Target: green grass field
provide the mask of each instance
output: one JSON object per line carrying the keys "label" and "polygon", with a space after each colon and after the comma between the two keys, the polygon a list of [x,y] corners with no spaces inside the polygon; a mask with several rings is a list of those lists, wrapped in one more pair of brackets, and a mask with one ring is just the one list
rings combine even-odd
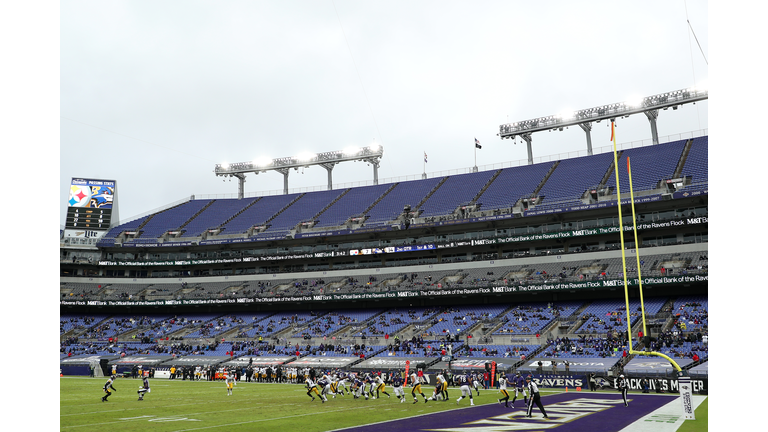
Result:
{"label": "green grass field", "polygon": [[[461,394],[457,388],[448,389],[452,400],[445,402],[414,403],[407,388],[406,402],[402,403],[395,397],[372,400],[355,400],[349,395],[321,403],[319,399],[312,402],[301,385],[285,384],[237,383],[232,396],[228,396],[224,382],[188,381],[160,379],[149,380],[152,390],[142,401],[138,401],[137,391],[141,383],[140,379],[118,378],[113,385],[117,388],[107,402],[101,402],[102,387],[107,378],[65,377],[60,379],[60,431],[83,431],[106,430],[113,432],[150,430],[159,432],[172,431],[278,431],[297,430],[301,432],[324,431],[414,416],[458,408],[454,400]],[[475,405],[497,403],[498,390],[484,390],[475,399]],[[698,425],[688,422],[693,429],[680,430],[706,430],[706,411],[696,410]],[[470,406],[467,398],[461,401],[460,407]],[[432,389],[428,386],[424,391],[428,397]],[[542,395],[560,393],[543,390]]]}

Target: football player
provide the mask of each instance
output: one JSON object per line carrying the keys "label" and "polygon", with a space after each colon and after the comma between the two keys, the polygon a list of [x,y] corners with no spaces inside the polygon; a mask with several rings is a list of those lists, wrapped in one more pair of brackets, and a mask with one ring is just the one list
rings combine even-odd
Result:
{"label": "football player", "polygon": [[403,388],[403,379],[398,371],[392,379],[392,383],[396,397],[398,397],[401,403],[405,403],[405,394]]}
{"label": "football player", "polygon": [[480,379],[479,374],[475,372],[471,375],[472,385],[473,387],[477,392],[478,397],[480,394],[479,390],[480,388]]}
{"label": "football player", "polygon": [[[508,380],[505,374],[503,372],[500,374],[499,385],[499,390],[503,397],[503,398],[497,400],[500,405],[503,400],[505,407],[509,407],[508,402],[509,398],[509,394],[507,388],[508,383],[512,385]],[[512,407],[514,408],[514,404]]]}
{"label": "football player", "polygon": [[225,381],[227,390],[227,394],[228,396],[233,394],[233,390],[235,383],[236,375],[234,369],[226,372],[226,376]]}
{"label": "football player", "polygon": [[515,388],[515,395],[512,401],[512,407],[514,407],[514,403],[518,396],[518,394],[522,393],[524,397],[524,402],[527,407],[528,401],[528,395],[527,391],[525,387],[526,383],[525,379],[521,376],[520,372],[516,372],[515,376],[512,380],[513,385]]}
{"label": "football player", "polygon": [[[323,403],[328,400],[327,399],[326,394],[330,394],[330,379],[326,376],[328,375],[323,375],[318,381],[318,385],[321,390],[320,394],[321,398],[321,400]],[[334,397],[336,395],[332,393]]]}
{"label": "football player", "polygon": [[144,394],[150,392],[150,386],[148,381],[148,377],[144,376],[143,379],[143,384],[139,389],[137,392],[139,396],[138,400],[140,401],[143,400]]}
{"label": "football player", "polygon": [[380,375],[376,375],[373,380],[372,389],[375,388],[376,392],[376,396],[373,398],[375,399],[380,397],[379,391],[380,392],[388,396],[388,398],[391,398],[391,395],[385,391],[386,387],[384,382]]}
{"label": "football player", "polygon": [[114,389],[113,383],[116,378],[116,374],[115,376],[113,373],[104,385],[103,390],[106,394],[101,398],[102,402],[106,402],[108,398],[111,394],[111,390],[117,391],[115,387]]}
{"label": "football player", "polygon": [[346,383],[350,380],[347,374],[343,372],[339,372],[337,376],[337,388],[339,392],[342,396],[344,396],[348,390],[347,391],[347,387]]}
{"label": "football player", "polygon": [[411,381],[412,391],[412,395],[414,399],[414,404],[418,402],[416,395],[418,393],[423,397],[426,403],[426,397],[422,391],[421,386],[421,381],[416,370],[410,375]]}
{"label": "football player", "polygon": [[441,391],[443,399],[443,401],[447,401],[449,399],[448,388],[448,382],[445,378],[445,371],[442,372],[444,373],[438,374],[438,378],[439,382],[441,382],[442,386]]}
{"label": "football player", "polygon": [[441,372],[436,375],[436,382],[435,387],[433,391],[433,395],[430,396],[425,402],[433,400],[441,400],[444,396],[444,384],[447,384]]}
{"label": "football player", "polygon": [[316,395],[322,399],[317,389],[316,385],[310,376],[307,376],[305,380],[305,384],[307,389],[307,393],[306,394],[311,397],[312,401],[316,400],[312,393],[316,394]]}
{"label": "football player", "polygon": [[469,396],[470,400],[470,405],[474,406],[472,391],[470,388],[470,381],[473,380],[473,377],[476,377],[476,374],[470,375],[468,372],[467,374],[459,375],[457,377],[459,381],[461,393],[461,397],[456,400],[457,406],[461,400],[468,396]]}
{"label": "football player", "polygon": [[356,399],[360,398],[362,392],[362,388],[363,384],[358,374],[358,376],[356,376],[352,382],[351,387],[351,392],[353,395],[354,399]]}

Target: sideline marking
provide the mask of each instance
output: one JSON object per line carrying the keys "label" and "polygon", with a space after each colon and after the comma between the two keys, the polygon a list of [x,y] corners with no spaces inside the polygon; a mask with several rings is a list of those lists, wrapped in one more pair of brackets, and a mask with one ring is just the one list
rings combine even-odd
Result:
{"label": "sideline marking", "polygon": [[[667,404],[631,423],[619,432],[676,432],[681,425],[686,421],[680,413],[681,409],[679,395]],[[702,395],[692,395],[693,406],[694,412],[707,397]]]}

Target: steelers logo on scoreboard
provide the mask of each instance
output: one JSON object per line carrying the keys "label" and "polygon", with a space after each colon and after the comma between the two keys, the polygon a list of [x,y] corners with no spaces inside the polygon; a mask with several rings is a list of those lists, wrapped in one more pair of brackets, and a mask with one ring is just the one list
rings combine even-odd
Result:
{"label": "steelers logo on scoreboard", "polygon": [[68,203],[70,207],[88,207],[91,197],[91,189],[89,186],[85,186],[71,185],[70,190],[70,194],[69,198]]}

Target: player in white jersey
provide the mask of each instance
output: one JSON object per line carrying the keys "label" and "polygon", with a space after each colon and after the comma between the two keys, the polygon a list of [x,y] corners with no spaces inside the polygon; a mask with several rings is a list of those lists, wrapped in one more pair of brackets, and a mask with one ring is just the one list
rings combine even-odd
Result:
{"label": "player in white jersey", "polygon": [[448,388],[448,382],[445,378],[444,373],[440,373],[437,377],[439,383],[441,383],[441,393],[443,400],[443,401],[447,401],[449,399]]}
{"label": "player in white jersey", "polygon": [[436,381],[435,388],[433,391],[433,395],[430,396],[425,402],[433,400],[439,400],[444,399],[444,385],[448,385],[441,373],[436,374]]}
{"label": "player in white jersey", "polygon": [[[509,407],[508,402],[509,398],[509,394],[507,390],[507,385],[514,385],[509,382],[505,374],[501,373],[499,381],[499,391],[503,397],[500,399],[498,399],[498,403],[501,404],[503,400],[505,407]],[[514,408],[514,404],[512,407]]]}
{"label": "player in white jersey", "polygon": [[376,375],[373,380],[372,387],[373,388],[375,388],[376,393],[376,397],[373,398],[379,398],[380,396],[379,392],[380,392],[388,396],[388,398],[391,398],[391,395],[385,391],[386,387],[383,379],[378,375]]}
{"label": "player in white jersey", "polygon": [[112,390],[116,391],[116,388],[113,387],[113,383],[116,378],[116,375],[111,375],[106,382],[103,387],[103,390],[106,394],[101,398],[102,402],[104,402],[108,401],[108,397],[112,394],[111,392]]}
{"label": "player in white jersey", "polygon": [[233,390],[235,383],[236,379],[236,375],[234,370],[231,370],[226,373],[225,384],[226,382],[227,394],[228,396],[233,394]]}
{"label": "player in white jersey", "polygon": [[471,406],[474,406],[473,396],[472,395],[472,391],[470,388],[470,382],[472,378],[469,374],[457,375],[460,384],[460,388],[462,396],[456,400],[457,406],[461,400],[468,396],[469,396]]}
{"label": "player in white jersey", "polygon": [[322,399],[322,396],[318,393],[317,387],[315,383],[312,379],[311,377],[307,376],[305,380],[305,384],[307,391],[307,395],[311,397],[312,401],[316,400],[312,392]]}
{"label": "player in white jersey", "polygon": [[322,378],[318,381],[324,384],[321,386],[322,390],[321,394],[324,395],[330,394],[334,398],[336,397],[335,386],[332,379],[328,374],[324,374]]}
{"label": "player in white jersey", "polygon": [[424,399],[426,403],[427,398],[422,391],[421,386],[421,381],[418,376],[417,372],[413,372],[410,377],[411,381],[412,391],[411,393],[414,399],[414,404],[418,402],[416,395],[418,392]]}

